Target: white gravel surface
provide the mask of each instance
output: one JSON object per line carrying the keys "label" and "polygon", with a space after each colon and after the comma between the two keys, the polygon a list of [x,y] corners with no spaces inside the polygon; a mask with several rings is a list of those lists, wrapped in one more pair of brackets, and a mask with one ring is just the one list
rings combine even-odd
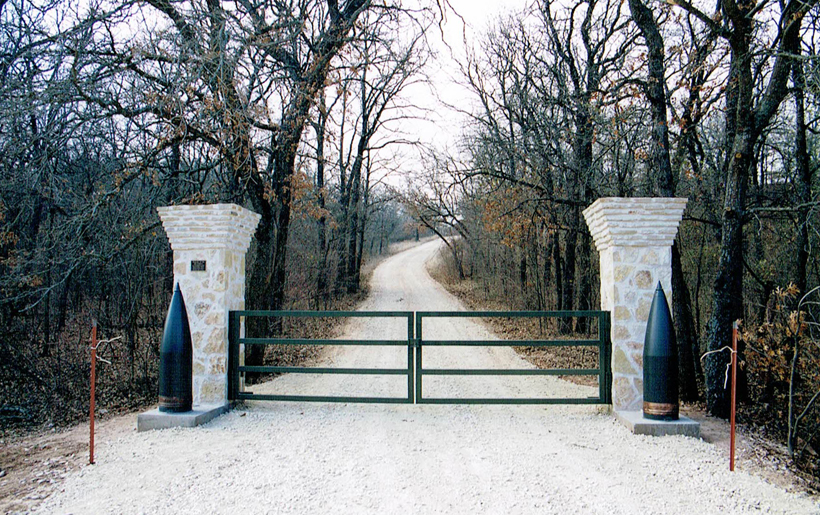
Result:
{"label": "white gravel surface", "polygon": [[[161,514],[166,513],[408,513],[671,514],[820,513],[819,504],[805,495],[786,492],[744,471],[730,473],[725,458],[710,444],[692,438],[634,436],[597,407],[387,405],[279,403],[258,402],[232,412],[203,427],[130,434],[115,441],[99,442],[96,466],[87,466],[66,480],[63,489],[38,508],[41,513]],[[438,242],[430,242],[397,255],[384,262],[374,273],[371,296],[360,309],[372,310],[450,310],[464,308],[428,276],[423,263],[437,252]],[[548,377],[496,378],[469,377],[425,382],[426,396],[593,396],[595,390]],[[257,388],[253,391],[401,396],[407,394],[405,377],[288,375]],[[531,366],[506,347],[425,350],[425,366],[522,368]],[[343,347],[329,351],[326,363],[333,366],[404,367],[407,359],[403,350],[378,347]],[[425,337],[490,339],[485,326],[463,319],[447,319],[425,326]],[[346,337],[389,338],[406,336],[406,323],[363,319],[349,324]]]}

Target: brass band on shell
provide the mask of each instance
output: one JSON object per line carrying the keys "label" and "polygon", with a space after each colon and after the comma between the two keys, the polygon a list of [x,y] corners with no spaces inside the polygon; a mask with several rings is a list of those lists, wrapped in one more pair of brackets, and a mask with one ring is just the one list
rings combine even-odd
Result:
{"label": "brass band on shell", "polygon": [[679,405],[676,403],[659,403],[644,401],[643,404],[643,411],[645,415],[656,417],[666,417],[676,419],[679,417]]}
{"label": "brass band on shell", "polygon": [[190,411],[190,401],[186,401],[186,399],[179,397],[159,396],[159,411]]}

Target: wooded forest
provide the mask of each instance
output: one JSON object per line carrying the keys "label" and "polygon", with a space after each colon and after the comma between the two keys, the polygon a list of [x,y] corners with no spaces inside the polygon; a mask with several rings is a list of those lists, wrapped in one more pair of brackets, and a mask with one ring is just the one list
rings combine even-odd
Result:
{"label": "wooded forest", "polygon": [[788,443],[789,452],[810,468],[817,469],[820,350],[818,337],[817,186],[820,73],[817,58],[818,2],[809,1],[740,3],[724,0],[714,5],[676,0],[661,2],[592,0],[567,4],[542,0],[495,20],[461,64],[461,80],[473,98],[470,106],[450,106],[468,119],[461,141],[463,155],[432,150],[426,154],[425,171],[408,193],[416,218],[443,236],[456,235],[447,242],[453,276],[477,283],[485,298],[518,309],[586,310],[599,308],[598,257],[580,212],[598,198],[614,196],[684,196],[690,199],[672,253],[672,304],[678,343],[681,400],[704,403],[710,414],[727,419],[730,389],[725,385],[733,321],[742,323],[738,388],[742,399],[741,420],[768,430]]}
{"label": "wooded forest", "polygon": [[[248,258],[247,305],[248,309],[333,309],[360,291],[363,261],[385,252],[390,242],[418,236],[418,228],[384,178],[396,173],[402,147],[414,143],[394,126],[415,114],[399,93],[422,78],[429,51],[422,38],[434,18],[432,9],[410,10],[358,0],[339,3],[313,0],[250,2],[139,0],[121,2],[53,0],[35,5],[25,0],[0,1],[0,235],[0,331],[0,418],[4,424],[62,423],[84,417],[88,400],[88,338],[92,319],[98,321],[102,338],[122,337],[100,349],[99,405],[115,408],[140,406],[156,400],[159,342],[173,284],[172,253],[155,209],[162,205],[235,202],[262,215]],[[248,363],[262,363],[263,355],[247,355]]]}
{"label": "wooded forest", "polygon": [[[681,399],[705,404],[711,415],[728,416],[728,393],[724,381],[732,322],[742,321],[741,420],[763,427],[785,441],[796,458],[816,468],[820,417],[820,367],[817,169],[820,107],[819,14],[816,0],[692,2],[688,1],[538,0],[496,18],[467,49],[458,70],[465,101],[440,108],[465,121],[455,149],[433,144],[412,133],[413,120],[427,117],[408,91],[434,81],[444,20],[458,18],[448,3],[356,0],[210,0],[48,1],[0,0],[0,358],[0,418],[4,424],[61,423],[83,417],[88,379],[87,337],[91,319],[97,319],[104,337],[123,337],[103,350],[101,403],[113,408],[138,406],[154,399],[159,336],[172,287],[171,252],[155,210],[159,205],[235,202],[262,215],[248,258],[248,309],[331,309],[363,288],[362,264],[394,242],[429,230],[444,239],[455,277],[480,284],[486,296],[511,308],[581,310],[598,308],[598,258],[580,212],[600,196],[673,196],[690,198],[672,255],[675,322],[680,355]],[[269,358],[247,355],[249,365]]]}

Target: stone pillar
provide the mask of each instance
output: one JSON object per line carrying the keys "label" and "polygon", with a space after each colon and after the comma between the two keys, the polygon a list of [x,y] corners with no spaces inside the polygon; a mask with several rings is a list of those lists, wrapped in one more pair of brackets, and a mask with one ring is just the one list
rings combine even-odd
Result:
{"label": "stone pillar", "polygon": [[611,313],[612,369],[613,380],[612,391],[613,409],[620,411],[641,410],[643,398],[643,348],[647,320],[656,284],[660,282],[670,303],[672,298],[671,281],[671,249],[687,200],[680,198],[601,198],[588,207],[583,213],[600,256],[601,298],[601,309]]}
{"label": "stone pillar", "polygon": [[216,204],[212,205],[186,205],[162,207],[157,209],[173,250],[174,260],[174,282],[180,285],[188,313],[193,346],[193,405],[227,405],[227,379],[228,311],[245,309],[245,255],[259,220],[259,215],[234,204]]}

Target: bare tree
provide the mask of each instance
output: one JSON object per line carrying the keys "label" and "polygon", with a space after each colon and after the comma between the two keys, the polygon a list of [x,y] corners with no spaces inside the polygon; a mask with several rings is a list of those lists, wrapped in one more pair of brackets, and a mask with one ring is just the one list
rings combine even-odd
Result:
{"label": "bare tree", "polygon": [[[726,96],[726,137],[727,157],[723,167],[725,175],[725,189],[721,227],[721,247],[714,294],[714,306],[708,327],[709,337],[708,349],[718,351],[730,342],[732,321],[743,318],[743,227],[746,215],[747,189],[754,161],[754,150],[761,136],[777,112],[788,91],[787,84],[791,70],[792,56],[799,51],[800,29],[803,18],[817,2],[796,0],[785,3],[775,12],[770,12],[774,7],[766,3],[758,4],[738,3],[733,0],[720,2],[722,23],[705,14],[684,0],[677,0],[676,4],[693,14],[711,30],[727,41],[731,49],[728,86]],[[729,401],[728,389],[723,388],[726,354],[714,353],[707,358],[705,367],[706,375],[708,409],[714,416],[728,417]],[[760,42],[755,39],[756,23],[765,23],[755,18],[774,15],[776,36],[768,49],[757,48]],[[753,67],[755,53],[765,49],[775,56],[765,86],[756,82]],[[755,88],[759,88],[765,92],[756,100]]]}
{"label": "bare tree", "polygon": [[[350,72],[341,82],[343,99],[339,122],[341,129],[339,154],[341,214],[340,240],[343,247],[339,254],[339,273],[336,287],[352,292],[359,289],[365,227],[371,170],[366,164],[371,153],[405,141],[395,133],[397,122],[414,116],[401,99],[401,93],[409,86],[424,79],[421,72],[427,61],[424,34],[425,26],[413,21],[408,28],[409,34],[396,35],[387,23],[376,17],[364,21],[360,39],[361,43],[355,46],[347,68]],[[380,139],[376,136],[389,132],[394,133]],[[346,97],[352,94],[355,100],[351,103]]]}
{"label": "bare tree", "polygon": [[[215,172],[215,198],[249,203],[262,217],[256,232],[256,252],[249,261],[248,306],[260,309],[281,309],[284,303],[288,241],[292,214],[292,184],[301,137],[320,90],[325,86],[332,62],[350,41],[354,26],[364,12],[373,9],[399,13],[388,6],[373,6],[369,0],[327,1],[312,0],[284,3],[273,0],[255,3],[243,0],[228,8],[224,2],[213,0],[192,3],[184,10],[169,0],[135,1],[129,8],[137,12],[159,12],[170,29],[163,38],[150,33],[136,43],[116,40],[113,15],[99,22],[110,36],[110,41],[94,50],[85,48],[86,61],[74,67],[75,84],[82,97],[115,115],[131,118],[147,117],[162,128],[157,135],[159,150],[173,149],[177,143],[202,142],[219,158],[210,164]],[[126,78],[128,88],[100,90],[96,86],[99,73],[118,74]],[[258,362],[262,356],[250,355],[251,362]],[[147,94],[133,96],[139,87]],[[113,58],[101,60],[113,52]]]}
{"label": "bare tree", "polygon": [[[654,14],[641,0],[628,0],[633,20],[640,30],[648,51],[647,60],[648,76],[641,84],[652,114],[651,132],[652,146],[651,164],[655,174],[658,193],[662,196],[671,197],[676,196],[677,178],[672,168],[667,108],[664,41]],[[678,238],[672,246],[672,285],[673,305],[679,358],[678,362],[680,375],[679,379],[681,398],[686,401],[698,400],[696,369],[697,342],[694,333],[694,321],[692,315],[688,287],[684,279]]]}
{"label": "bare tree", "polygon": [[463,189],[466,183],[456,179],[462,174],[453,160],[433,153],[427,156],[424,173],[417,177],[404,194],[404,203],[413,218],[439,238],[449,249],[460,280],[466,277],[460,244],[471,244],[470,231],[462,220],[461,209],[466,196]]}

